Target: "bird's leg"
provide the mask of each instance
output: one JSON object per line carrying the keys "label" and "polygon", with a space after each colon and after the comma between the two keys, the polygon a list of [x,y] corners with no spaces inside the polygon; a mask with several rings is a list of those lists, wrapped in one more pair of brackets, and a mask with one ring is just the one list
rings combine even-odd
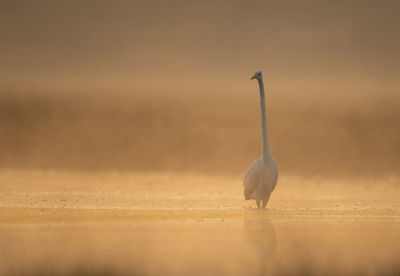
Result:
{"label": "bird's leg", "polygon": [[257,208],[260,208],[260,201],[261,200],[257,199],[256,198]]}
{"label": "bird's leg", "polygon": [[267,197],[267,198],[262,201],[262,208],[265,208],[269,200],[270,196]]}
{"label": "bird's leg", "polygon": [[263,200],[262,203],[262,208],[265,208],[268,201],[269,200]]}

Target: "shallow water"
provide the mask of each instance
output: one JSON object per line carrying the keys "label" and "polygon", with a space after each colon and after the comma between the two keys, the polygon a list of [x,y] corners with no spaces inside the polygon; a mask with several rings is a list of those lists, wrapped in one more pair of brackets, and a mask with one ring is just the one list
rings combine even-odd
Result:
{"label": "shallow water", "polygon": [[399,181],[395,176],[380,181],[355,179],[305,179],[293,177],[282,178],[266,210],[256,210],[254,201],[243,201],[241,179],[219,176],[205,176],[185,174],[102,173],[88,174],[65,172],[20,171],[3,171],[0,175],[1,190],[0,223],[0,275],[234,275],[382,275],[398,275],[400,271],[398,259],[400,252],[400,220]]}

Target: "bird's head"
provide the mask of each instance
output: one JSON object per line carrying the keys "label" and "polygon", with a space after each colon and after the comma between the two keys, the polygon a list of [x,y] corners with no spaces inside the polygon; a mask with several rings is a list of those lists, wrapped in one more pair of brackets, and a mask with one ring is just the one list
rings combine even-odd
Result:
{"label": "bird's head", "polygon": [[262,78],[262,71],[260,70],[256,70],[254,74],[251,78],[251,80],[254,79],[261,80]]}

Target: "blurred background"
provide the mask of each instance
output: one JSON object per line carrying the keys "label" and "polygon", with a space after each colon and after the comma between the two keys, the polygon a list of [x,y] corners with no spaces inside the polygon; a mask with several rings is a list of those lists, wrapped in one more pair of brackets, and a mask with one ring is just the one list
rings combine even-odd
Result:
{"label": "blurred background", "polygon": [[13,168],[95,170],[179,171],[220,174],[243,175],[250,164],[260,153],[261,140],[258,82],[248,80],[255,69],[263,69],[267,91],[268,124],[272,149],[282,174],[352,176],[396,175],[400,159],[400,36],[399,1],[394,1],[88,1],[0,1],[0,168]]}

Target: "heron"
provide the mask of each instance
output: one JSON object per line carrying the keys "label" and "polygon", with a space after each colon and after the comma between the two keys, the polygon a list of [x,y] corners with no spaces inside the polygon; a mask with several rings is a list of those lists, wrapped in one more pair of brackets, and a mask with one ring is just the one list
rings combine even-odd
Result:
{"label": "heron", "polygon": [[260,97],[261,120],[262,138],[262,153],[260,157],[252,163],[252,164],[248,169],[244,179],[244,196],[246,200],[250,200],[255,199],[257,204],[257,208],[260,208],[260,204],[262,203],[261,207],[265,208],[274,189],[277,183],[278,177],[278,166],[271,152],[268,136],[266,113],[265,95],[263,79],[263,75],[261,70],[256,70],[254,74],[250,79],[256,79],[259,85]]}

